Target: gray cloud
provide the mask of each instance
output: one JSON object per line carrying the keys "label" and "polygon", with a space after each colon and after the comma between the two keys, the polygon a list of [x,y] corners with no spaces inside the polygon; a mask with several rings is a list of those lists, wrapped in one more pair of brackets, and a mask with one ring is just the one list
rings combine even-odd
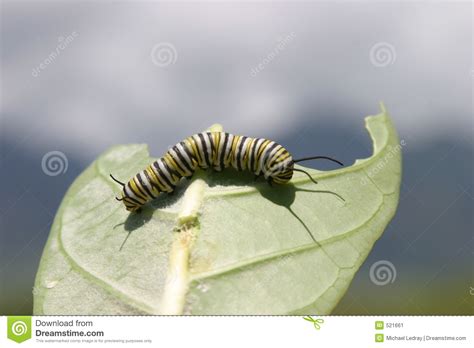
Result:
{"label": "gray cloud", "polygon": [[[50,3],[4,3],[2,22],[2,90],[4,131],[19,137],[30,133],[29,147],[47,143],[78,154],[85,151],[100,152],[113,143],[146,142],[163,149],[183,137],[203,129],[215,122],[223,123],[228,131],[252,135],[281,136],[296,123],[304,122],[309,109],[317,119],[332,117],[334,122],[360,125],[364,115],[378,113],[378,102],[384,99],[401,132],[422,140],[436,132],[450,130],[467,134],[471,131],[465,124],[471,122],[471,29],[470,4],[402,4],[252,3],[230,4],[202,3],[114,3],[106,4],[80,2],[72,4]],[[392,44],[397,59],[386,66],[376,66],[371,62],[370,51],[379,42]],[[175,63],[163,67],[157,66],[150,55],[159,42],[171,43],[176,51]],[[58,37],[66,37],[75,31],[78,35],[36,78],[32,73],[59,45]],[[294,37],[279,51],[279,42],[293,32]],[[251,70],[263,62],[265,68],[254,75]],[[343,110],[336,115],[318,112],[331,109]]]}

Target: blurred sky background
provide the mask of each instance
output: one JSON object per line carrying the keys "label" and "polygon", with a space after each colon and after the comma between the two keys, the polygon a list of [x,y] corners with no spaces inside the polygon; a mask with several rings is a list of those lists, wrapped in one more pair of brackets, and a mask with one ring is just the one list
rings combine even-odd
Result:
{"label": "blurred sky background", "polygon": [[[70,184],[98,155],[114,144],[147,143],[153,156],[159,156],[178,141],[217,122],[230,132],[274,139],[299,156],[322,154],[334,156],[347,164],[371,154],[371,143],[364,126],[364,116],[379,113],[379,101],[384,101],[403,140],[403,178],[398,212],[355,278],[334,314],[474,314],[473,215],[473,123],[472,2],[381,2],[180,3],[63,1],[47,2],[3,1],[1,7],[0,232],[0,314],[31,314],[34,277],[53,218],[63,196]],[[394,264],[398,275],[394,282],[380,287],[369,280],[370,266],[381,259]],[[67,171],[53,177],[42,171],[42,158],[51,151],[59,151],[67,157]],[[307,163],[320,169],[332,168],[322,163]],[[54,59],[48,58],[52,52],[59,52]]]}

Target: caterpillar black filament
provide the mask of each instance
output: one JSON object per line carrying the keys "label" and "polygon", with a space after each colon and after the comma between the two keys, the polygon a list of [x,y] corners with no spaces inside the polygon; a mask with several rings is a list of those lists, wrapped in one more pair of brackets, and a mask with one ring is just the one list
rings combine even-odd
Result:
{"label": "caterpillar black filament", "polygon": [[285,148],[273,141],[261,138],[253,138],[235,135],[223,132],[203,132],[189,137],[175,145],[161,158],[155,161],[125,184],[110,175],[113,180],[122,185],[122,197],[116,199],[123,202],[127,210],[132,212],[139,211],[142,206],[163,192],[173,193],[176,184],[184,177],[191,177],[197,168],[211,168],[220,171],[231,166],[238,170],[248,170],[258,177],[263,176],[269,183],[284,184],[291,180],[294,171],[300,171],[307,175],[316,183],[308,173],[300,169],[294,168],[294,163],[312,159],[326,159],[344,165],[340,162],[327,156],[317,156],[294,160],[291,155]]}

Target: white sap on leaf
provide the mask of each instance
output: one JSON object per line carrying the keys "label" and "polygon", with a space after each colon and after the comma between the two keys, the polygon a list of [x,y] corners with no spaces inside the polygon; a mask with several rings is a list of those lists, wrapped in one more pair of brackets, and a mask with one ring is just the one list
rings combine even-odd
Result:
{"label": "white sap on leaf", "polygon": [[201,282],[197,285],[197,289],[204,293],[208,291],[210,288],[208,284]]}

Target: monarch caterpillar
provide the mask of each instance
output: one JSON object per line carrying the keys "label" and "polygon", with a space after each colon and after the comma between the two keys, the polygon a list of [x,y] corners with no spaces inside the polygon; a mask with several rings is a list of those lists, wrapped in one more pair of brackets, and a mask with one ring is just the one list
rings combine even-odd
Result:
{"label": "monarch caterpillar", "polygon": [[123,202],[127,210],[131,212],[139,211],[142,206],[163,192],[172,193],[176,185],[183,177],[190,178],[197,168],[213,168],[216,172],[231,166],[238,170],[248,170],[255,174],[257,178],[263,175],[270,185],[275,184],[284,184],[291,180],[294,171],[304,172],[313,182],[318,183],[305,171],[294,167],[294,163],[314,159],[326,159],[342,165],[341,161],[325,156],[317,156],[298,159],[293,159],[290,153],[282,146],[271,140],[260,138],[253,138],[222,132],[203,132],[189,137],[170,148],[163,157],[155,161],[142,171],[138,173],[125,184],[110,174],[111,178],[123,187],[121,198],[115,198]]}

